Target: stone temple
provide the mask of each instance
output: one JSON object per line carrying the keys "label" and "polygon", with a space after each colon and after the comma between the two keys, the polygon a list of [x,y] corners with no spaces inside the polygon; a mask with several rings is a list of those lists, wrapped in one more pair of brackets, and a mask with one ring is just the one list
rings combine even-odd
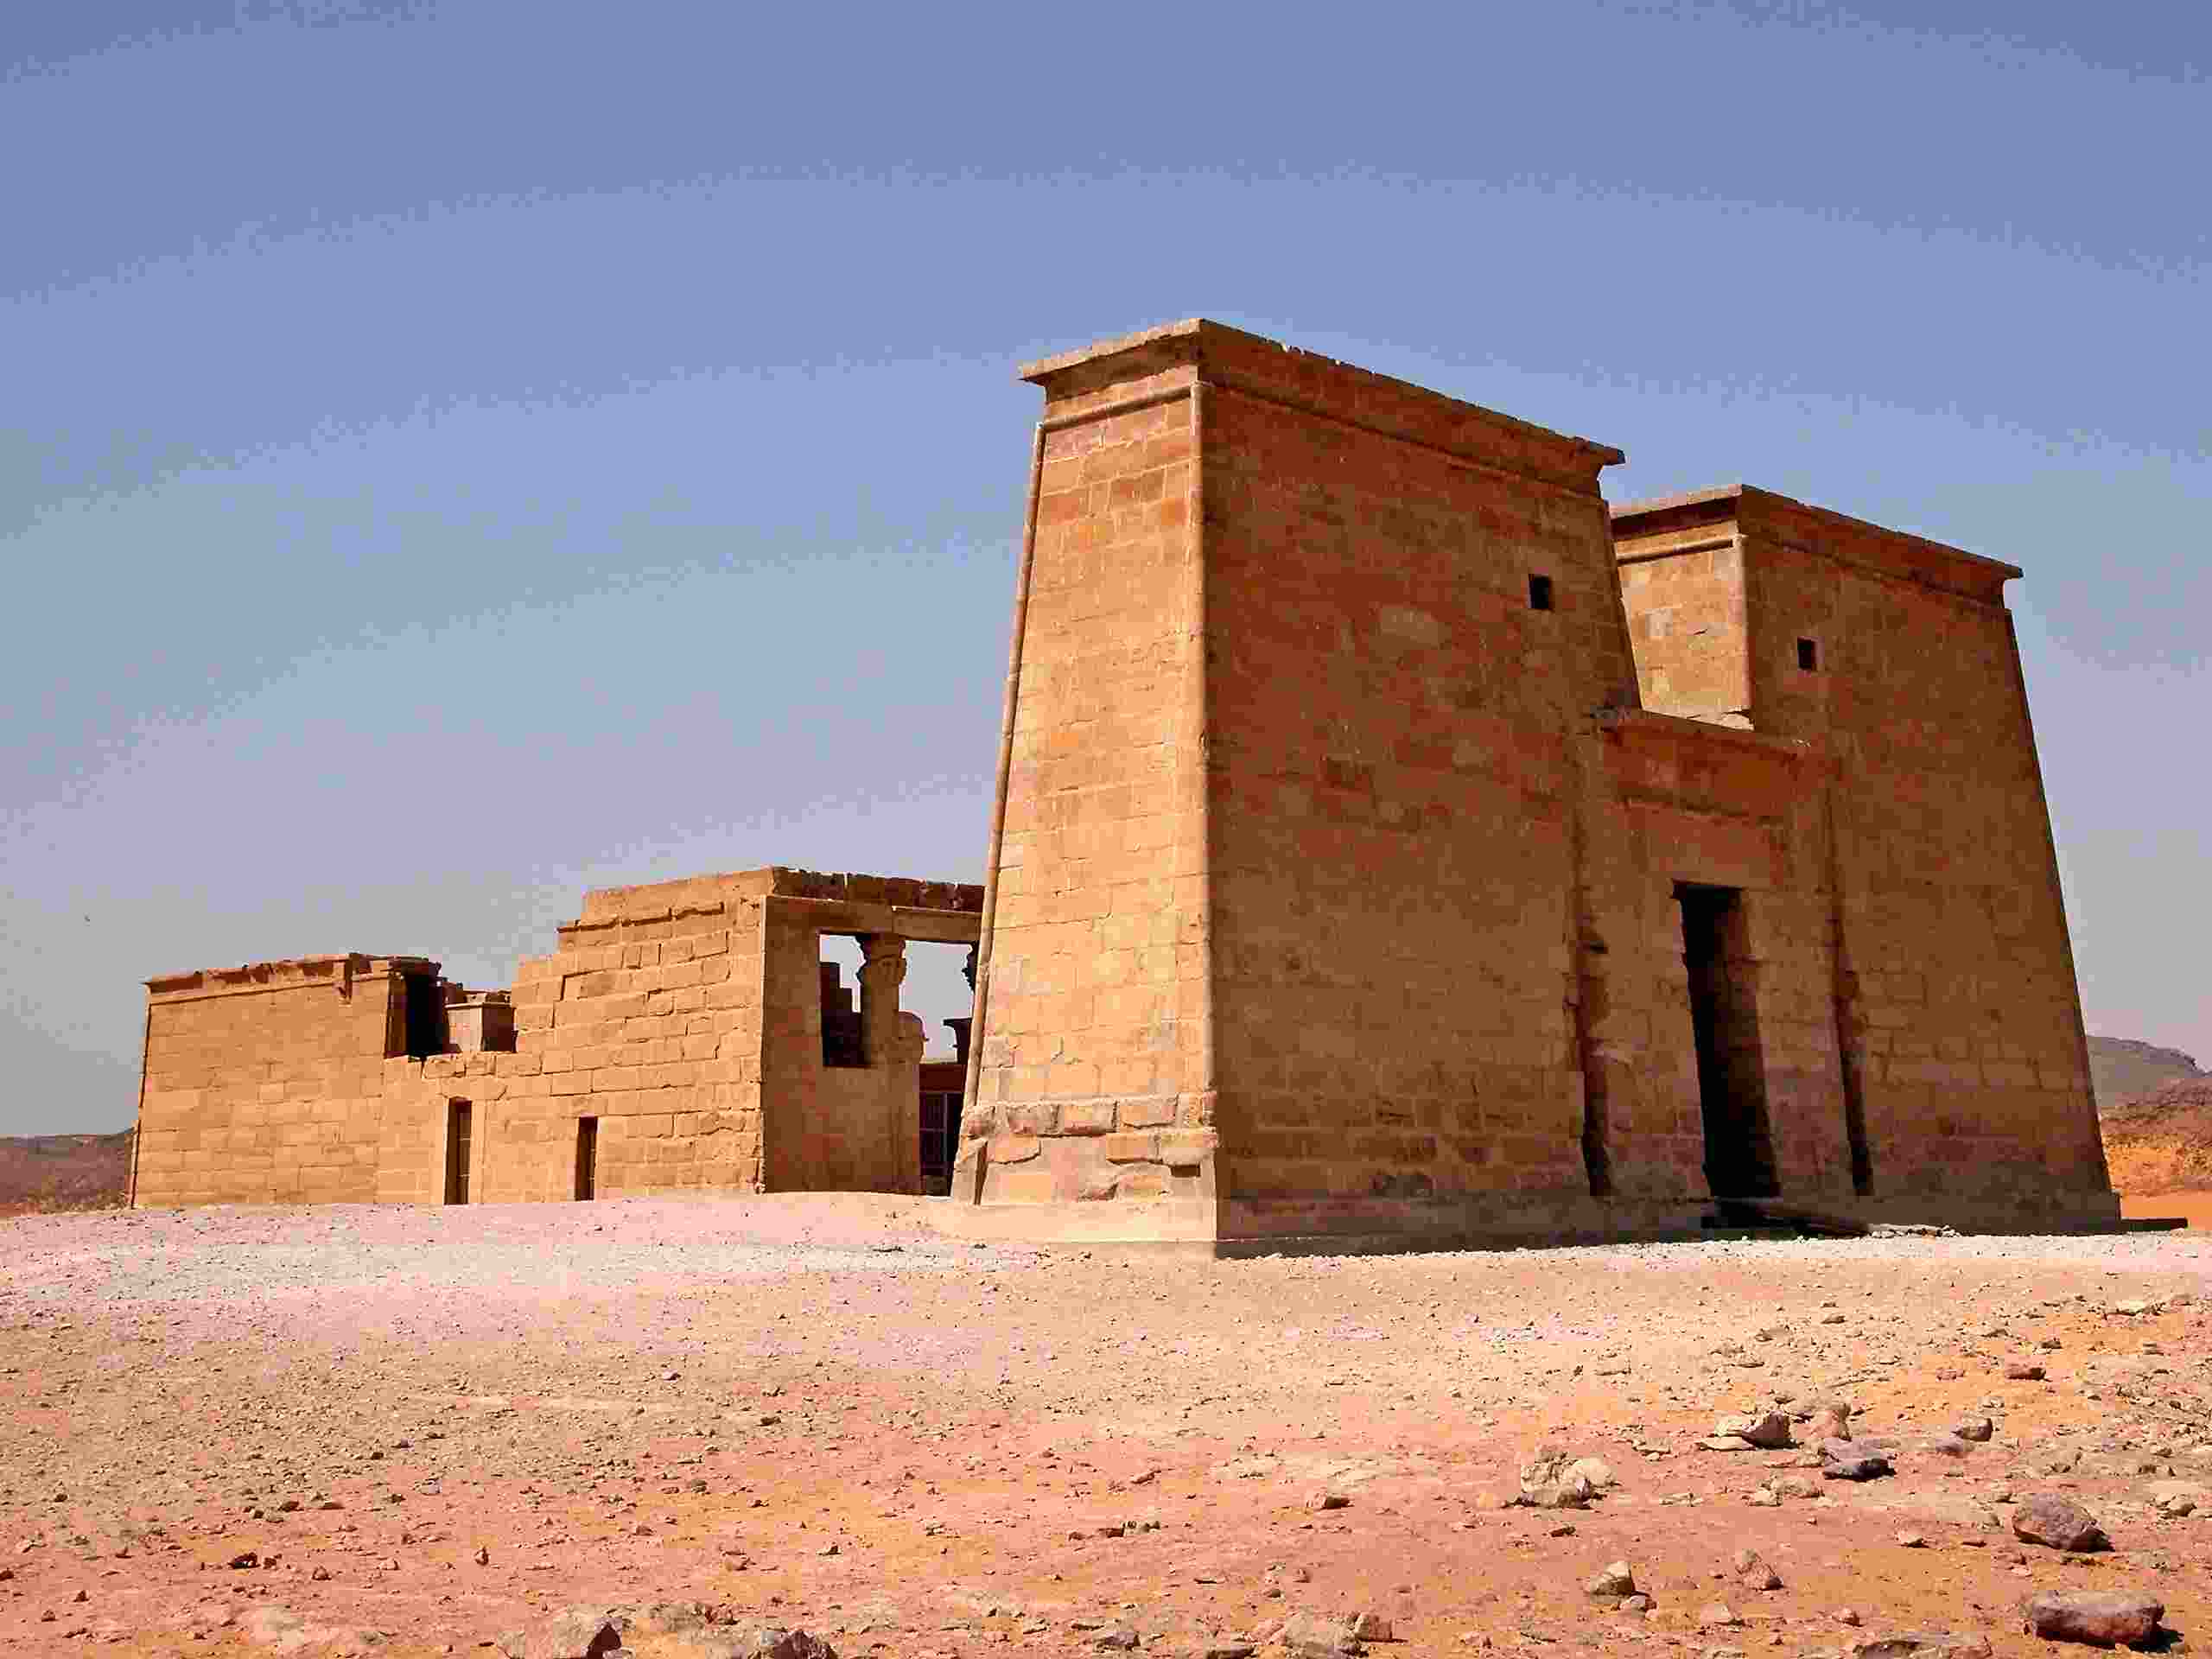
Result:
{"label": "stone temple", "polygon": [[[466,992],[425,958],[336,955],[151,980],[133,1202],[509,1201],[698,1191],[933,1193],[932,1223],[978,1235],[1182,1243],[1227,1251],[1662,1236],[1766,1214],[2047,1230],[2117,1225],[2090,1086],[2076,982],[2020,663],[2003,590],[2015,567],[1744,486],[1609,508],[1599,477],[1622,453],[1211,322],[1189,321],[1026,366],[1041,392],[983,886],[772,868],[598,893],[505,992]],[[976,1005],[945,1064],[898,1001],[906,941],[969,944]],[[822,959],[825,935],[859,939],[859,986]]]}

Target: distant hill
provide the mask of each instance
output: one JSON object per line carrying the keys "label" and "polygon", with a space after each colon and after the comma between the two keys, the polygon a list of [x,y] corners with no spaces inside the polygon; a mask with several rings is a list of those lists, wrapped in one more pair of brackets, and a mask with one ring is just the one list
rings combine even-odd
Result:
{"label": "distant hill", "polygon": [[0,1138],[0,1215],[107,1207],[122,1204],[127,1187],[131,1130],[108,1134],[71,1134]]}
{"label": "distant hill", "polygon": [[2088,1040],[2094,1087],[2113,1188],[2123,1194],[2139,1196],[2212,1190],[2212,1077],[2187,1053],[2132,1039],[2092,1037]]}
{"label": "distant hill", "polygon": [[2094,1099],[2101,1111],[2151,1091],[2171,1079],[2209,1077],[2189,1054],[2137,1040],[2093,1036],[2088,1039]]}
{"label": "distant hill", "polygon": [[2150,1091],[2101,1113],[2108,1164],[2115,1191],[2131,1195],[2212,1191],[2212,1077],[2172,1078]]}

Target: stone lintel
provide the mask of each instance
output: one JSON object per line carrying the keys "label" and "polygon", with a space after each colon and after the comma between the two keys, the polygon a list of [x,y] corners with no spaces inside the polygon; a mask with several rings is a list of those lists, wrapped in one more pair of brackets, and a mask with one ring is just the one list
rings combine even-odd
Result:
{"label": "stone lintel", "polygon": [[769,902],[785,914],[798,917],[817,930],[833,934],[884,935],[911,942],[973,944],[980,939],[981,917],[977,912],[776,894]]}

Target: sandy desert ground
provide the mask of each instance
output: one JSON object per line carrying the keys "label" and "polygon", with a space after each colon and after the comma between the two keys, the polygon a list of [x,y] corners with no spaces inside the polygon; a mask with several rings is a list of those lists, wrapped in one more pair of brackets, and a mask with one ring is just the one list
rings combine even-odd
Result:
{"label": "sandy desert ground", "polygon": [[[676,1604],[806,1629],[844,1655],[1084,1654],[1131,1641],[1154,1653],[1280,1655],[1287,1618],[1370,1613],[1390,1627],[1378,1654],[1558,1651],[1835,1654],[1895,1630],[1985,1635],[1998,1656],[2062,1650],[2022,1632],[2018,1605],[2039,1589],[2151,1590],[2185,1645],[2212,1641],[2212,1241],[2199,1232],[2088,1239],[1897,1238],[1241,1262],[967,1245],[918,1227],[912,1201],[798,1198],[437,1209],[331,1208],[35,1216],[0,1224],[0,1643],[20,1653],[485,1655],[563,1608]],[[1830,1396],[1853,1402],[1860,1440],[1893,1440],[1895,1473],[1861,1483],[1825,1478],[1813,1449],[1705,1450],[1717,1415]],[[1507,1506],[1544,1444],[1605,1462],[1618,1483],[1579,1510]],[[2013,1539],[2018,1504],[2047,1491],[2086,1504],[2114,1548],[2075,1555]],[[636,1653],[714,1653],[716,1636],[664,1611],[628,1626]],[[1654,1605],[1624,1612],[1584,1585],[1618,1560]],[[1747,1548],[1780,1580],[1762,1590],[1732,1566]],[[1945,1431],[1986,1415],[1994,1438],[1960,1443]]]}

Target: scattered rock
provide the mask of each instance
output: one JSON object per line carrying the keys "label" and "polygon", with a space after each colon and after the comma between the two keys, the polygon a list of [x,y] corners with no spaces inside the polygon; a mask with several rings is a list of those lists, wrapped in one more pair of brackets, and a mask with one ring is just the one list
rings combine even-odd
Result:
{"label": "scattered rock", "polygon": [[1990,1659],[1992,1646],[1986,1637],[1977,1633],[1948,1633],[1914,1631],[1891,1633],[1853,1642],[1847,1650],[1851,1659]]}
{"label": "scattered rock", "polygon": [[2049,1640],[2067,1641],[2103,1647],[2140,1645],[2153,1637],[2165,1612],[2163,1604],[2152,1596],[2137,1592],[2108,1591],[2071,1592],[2047,1592],[2032,1596],[2025,1605],[2027,1633]]}
{"label": "scattered rock", "polygon": [[1793,1444],[1789,1420],[1781,1413],[1770,1411],[1758,1415],[1723,1416],[1716,1421],[1713,1439],[1734,1437],[1760,1449],[1781,1449]]}
{"label": "scattered rock", "polygon": [[[497,1645],[507,1659],[602,1659],[624,1646],[621,1632],[615,1623],[601,1611],[582,1608],[569,1608],[552,1615],[528,1629],[499,1636]],[[810,1659],[810,1656],[791,1655],[788,1659]],[[779,1653],[774,1659],[787,1659]]]}
{"label": "scattered rock", "polygon": [[1745,1547],[1736,1552],[1732,1561],[1732,1571],[1738,1582],[1745,1587],[1756,1591],[1765,1592],[1782,1588],[1782,1580],[1771,1567],[1754,1550]]}
{"label": "scattered rock", "polygon": [[1893,1467],[1888,1458],[1881,1453],[1869,1451],[1835,1452],[1824,1450],[1821,1471],[1824,1478],[1863,1481],[1891,1474]]}
{"label": "scattered rock", "polygon": [[2005,1380],[2017,1381],[2044,1381],[2046,1376],[2045,1368],[2038,1363],[2015,1363],[2006,1365],[2005,1371]]}
{"label": "scattered rock", "polygon": [[1520,1503],[1531,1507],[1553,1509],[1584,1507],[1598,1490],[1584,1472],[1577,1471],[1580,1461],[1558,1446],[1541,1446],[1519,1471]]}
{"label": "scattered rock", "polygon": [[1389,1642],[1395,1639],[1390,1621],[1381,1614],[1370,1611],[1363,1611],[1351,1616],[1349,1622],[1351,1633],[1356,1639],[1361,1641]]}
{"label": "scattered rock", "polygon": [[1327,1618],[1301,1611],[1292,1614],[1283,1625],[1278,1638],[1294,1659],[1346,1659],[1364,1650],[1347,1620],[1338,1618]]}
{"label": "scattered rock", "polygon": [[1584,1583],[1585,1593],[1593,1598],[1618,1599],[1638,1592],[1631,1571],[1626,1560],[1617,1560],[1607,1565]]}
{"label": "scattered rock", "polygon": [[1586,1484],[1595,1493],[1612,1489],[1618,1485],[1618,1477],[1609,1464],[1599,1458],[1581,1458],[1570,1465],[1567,1471],[1568,1484],[1572,1484],[1578,1480]]}
{"label": "scattered rock", "polygon": [[1714,1602],[1705,1605],[1698,1611],[1697,1624],[1700,1629],[1719,1629],[1739,1626],[1743,1621],[1726,1603]]}
{"label": "scattered rock", "polygon": [[1346,1494],[1332,1491],[1324,1491],[1314,1493],[1307,1506],[1315,1512],[1339,1510],[1349,1507],[1351,1500]]}
{"label": "scattered rock", "polygon": [[1993,1421],[1986,1415],[1962,1420],[1953,1427],[1950,1433],[1959,1440],[1972,1443],[1986,1443],[1993,1438],[1994,1427]]}
{"label": "scattered rock", "polygon": [[2012,1519],[2012,1534],[2022,1541],[2069,1552],[2097,1551],[2110,1548],[2110,1542],[2093,1516],[2078,1503],[2054,1492],[2032,1494],[2016,1506]]}
{"label": "scattered rock", "polygon": [[1098,1631],[1093,1638],[1092,1645],[1098,1649],[1107,1651],[1126,1651],[1136,1649],[1141,1644],[1140,1634],[1127,1624],[1116,1623]]}

